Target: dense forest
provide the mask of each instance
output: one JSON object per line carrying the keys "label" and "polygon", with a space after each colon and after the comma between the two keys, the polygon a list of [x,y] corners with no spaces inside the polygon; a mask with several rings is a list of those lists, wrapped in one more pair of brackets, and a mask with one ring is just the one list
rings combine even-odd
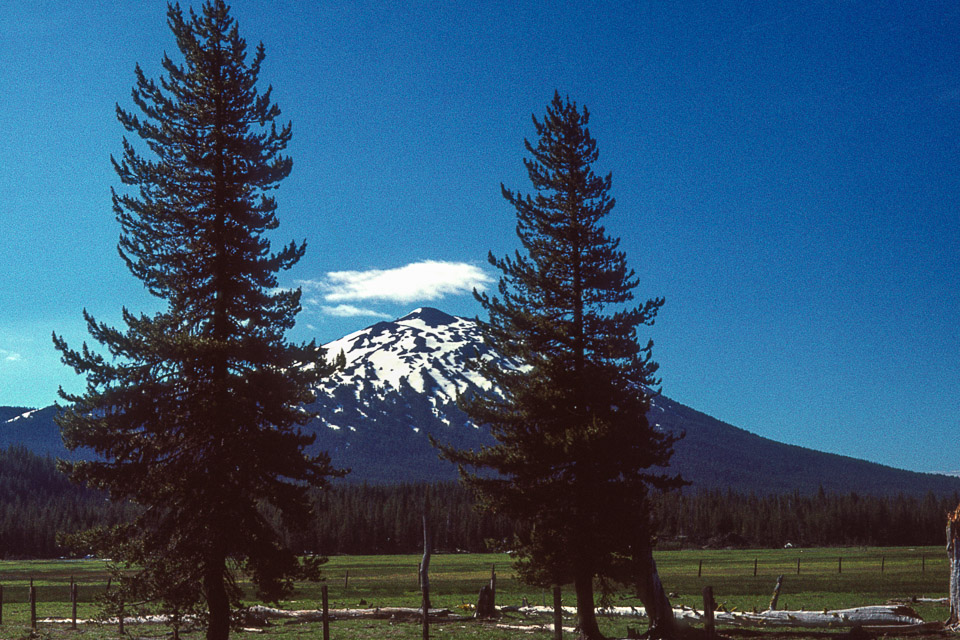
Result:
{"label": "dense forest", "polygon": [[916,546],[945,544],[944,532],[947,514],[957,507],[960,495],[915,497],[911,496],[880,497],[851,494],[835,495],[820,491],[810,496],[797,492],[786,495],[759,496],[717,491],[688,495],[678,493],[660,494],[652,498],[661,546],[764,547],[781,547],[788,543],[798,546]]}
{"label": "dense forest", "polygon": [[432,484],[376,485],[339,484],[318,495],[318,517],[313,530],[294,539],[300,548],[330,554],[350,554],[415,553],[422,551],[424,506],[428,511],[433,545],[436,550],[449,552],[464,551],[475,552],[508,548],[515,533],[512,524],[504,518],[479,513],[475,508],[471,494],[459,485],[453,482]]}
{"label": "dense forest", "polygon": [[[829,494],[824,492],[757,497],[717,491],[696,493],[676,492],[651,496],[661,548],[696,547],[780,547],[789,542],[797,546],[902,545],[942,545],[946,514],[960,504],[960,496],[886,497]],[[291,534],[291,543],[303,551],[330,555],[345,554],[418,553],[422,548],[422,512],[427,504],[435,548],[443,552],[509,550],[514,533],[511,522],[475,511],[471,495],[456,483],[385,485],[339,483],[315,495],[318,515],[311,530]],[[73,532],[96,525],[116,523],[131,513],[131,508],[109,502],[103,494],[76,487],[57,471],[53,459],[36,456],[21,446],[0,450],[0,558],[58,557],[72,552],[57,546],[57,532]]]}
{"label": "dense forest", "polygon": [[74,532],[102,524],[113,524],[123,520],[132,512],[129,507],[110,502],[104,494],[76,486],[57,470],[53,458],[39,457],[20,445],[0,450],[0,558],[50,558],[64,555],[65,551],[57,545],[57,532]]}

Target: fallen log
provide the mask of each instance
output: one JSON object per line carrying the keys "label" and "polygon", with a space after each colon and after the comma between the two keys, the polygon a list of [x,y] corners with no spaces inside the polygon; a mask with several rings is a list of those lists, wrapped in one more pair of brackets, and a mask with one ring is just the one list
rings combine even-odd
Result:
{"label": "fallen log", "polygon": [[[757,613],[741,612],[714,611],[714,624],[744,627],[799,627],[822,628],[852,628],[858,626],[911,626],[925,623],[918,614],[907,606],[899,605],[876,605],[856,608],[818,612],[812,611],[797,611],[769,610]],[[643,618],[647,616],[643,607],[611,607],[597,610],[598,615],[638,617]],[[692,608],[683,607],[673,609],[674,617],[679,621],[690,623],[703,623],[704,617],[702,612]],[[553,611],[546,607],[527,607],[520,610],[524,613],[545,615]],[[564,607],[564,613],[571,615],[575,614],[575,609]]]}
{"label": "fallen log", "polygon": [[[315,609],[301,610],[287,610],[255,605],[243,610],[243,625],[262,626],[272,620],[293,620],[305,622],[322,622],[323,612]],[[402,620],[419,621],[423,618],[421,608],[403,607],[378,607],[367,609],[333,609],[328,611],[330,619],[344,620],[349,619]],[[171,616],[159,614],[140,616],[124,616],[125,624],[169,624]],[[457,622],[473,620],[473,616],[456,615],[450,609],[429,609],[430,618],[442,621]],[[71,624],[71,618],[49,617],[37,621],[46,624]],[[118,618],[77,620],[81,624],[97,623],[108,624],[118,624]]]}
{"label": "fallen log", "polygon": [[[491,625],[493,628],[511,631],[518,631],[530,633],[537,632],[554,632],[555,628],[552,623],[541,625],[523,625],[498,623]],[[569,634],[573,634],[577,632],[576,627],[561,627],[563,632]]]}
{"label": "fallen log", "polygon": [[[877,630],[910,632],[938,627],[941,623],[926,623],[909,607],[902,605],[878,605],[831,611],[796,611],[770,610],[758,613],[714,611],[715,624],[742,627],[774,627],[845,628],[862,627],[866,630]],[[365,609],[334,609],[329,611],[330,619],[358,619],[419,621],[422,617],[422,609],[410,607],[378,607]],[[287,610],[257,605],[245,610],[244,626],[264,625],[271,620],[293,620],[305,622],[322,622],[322,611],[313,609],[303,610]],[[644,607],[610,607],[596,610],[598,615],[646,618]],[[674,619],[688,623],[703,623],[703,612],[687,607],[673,608]],[[429,609],[431,619],[449,622],[464,622],[474,620],[473,616],[458,615],[447,609]],[[125,617],[125,622],[138,624],[165,623],[169,621],[168,616]],[[523,615],[553,615],[552,607],[527,606],[518,608]],[[70,618],[46,618],[41,623],[70,623]],[[563,615],[573,617],[577,609],[563,606]],[[553,624],[535,625],[544,629],[553,629]],[[528,629],[534,626],[511,625]],[[116,619],[99,622],[116,623]],[[495,625],[505,629],[509,626]],[[80,620],[84,623],[93,621]]]}
{"label": "fallen log", "polygon": [[[328,612],[331,620],[357,619],[404,619],[419,620],[423,617],[421,608],[405,607],[378,607],[366,609],[332,609]],[[266,621],[280,619],[295,619],[301,621],[310,622],[322,620],[322,611],[312,609],[306,610],[287,610],[258,605],[249,607],[246,611],[246,620],[261,620]],[[472,616],[455,615],[450,609],[431,609],[428,614],[433,618],[452,621],[460,621],[473,620]]]}
{"label": "fallen log", "polygon": [[[167,615],[145,615],[141,616],[124,616],[123,621],[126,624],[166,624],[170,622],[171,617]],[[108,624],[115,625],[119,624],[119,619],[115,617],[104,619],[77,619],[76,624]],[[38,623],[47,624],[73,624],[73,619],[70,617],[49,617],[36,620]]]}
{"label": "fallen log", "polygon": [[817,612],[809,611],[767,611],[755,614],[751,613],[722,613],[717,615],[727,623],[748,626],[807,627],[814,628],[845,628],[874,626],[901,627],[923,624],[924,622],[917,613],[908,607],[901,605],[894,606],[878,605],[847,609]]}
{"label": "fallen log", "polygon": [[909,598],[896,598],[888,600],[887,604],[899,605],[900,604],[932,604],[945,606],[949,605],[949,598],[945,597],[940,598],[918,597],[911,597]]}

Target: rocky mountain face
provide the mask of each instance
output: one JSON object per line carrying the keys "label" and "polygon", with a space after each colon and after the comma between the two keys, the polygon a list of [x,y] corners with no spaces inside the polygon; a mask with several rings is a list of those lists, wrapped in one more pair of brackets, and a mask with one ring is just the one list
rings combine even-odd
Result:
{"label": "rocky mountain face", "polygon": [[[509,367],[521,367],[522,363],[507,361],[482,344],[476,323],[432,308],[422,308],[392,322],[380,322],[327,344],[329,359],[343,353],[347,365],[324,383],[311,407],[318,417],[304,428],[317,436],[314,449],[328,451],[336,465],[351,469],[350,480],[383,483],[449,480],[456,478],[456,468],[439,458],[427,435],[462,448],[475,448],[494,442],[485,427],[474,424],[456,405],[457,394],[497,392],[465,364],[472,358],[492,358]],[[935,493],[942,495],[960,491],[960,478],[904,471],[868,462],[775,442],[717,420],[660,395],[653,402],[648,418],[656,428],[686,435],[676,446],[671,468],[692,483],[688,490],[718,489],[761,494],[790,492],[813,493],[821,487],[828,492],[882,495]],[[3,406],[0,410],[0,448],[19,443],[41,454],[65,455],[53,417],[54,407],[33,411]]]}

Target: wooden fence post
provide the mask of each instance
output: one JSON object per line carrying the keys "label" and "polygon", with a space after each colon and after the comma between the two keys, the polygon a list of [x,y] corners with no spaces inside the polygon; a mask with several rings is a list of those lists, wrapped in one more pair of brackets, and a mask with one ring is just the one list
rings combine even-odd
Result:
{"label": "wooden fence post", "polygon": [[429,640],[429,610],[430,606],[429,585],[429,567],[431,552],[431,538],[428,525],[427,511],[429,508],[429,501],[424,509],[423,516],[424,551],[420,567],[420,578],[422,593],[422,636],[423,640]]}
{"label": "wooden fence post", "polygon": [[562,624],[562,604],[561,589],[560,585],[554,585],[553,589],[554,611],[554,640],[562,640],[562,635],[563,631]]}
{"label": "wooden fence post", "polygon": [[698,578],[702,576],[702,569],[703,561],[704,560],[700,559],[698,565]]}
{"label": "wooden fence post", "polygon": [[30,617],[30,624],[32,630],[36,631],[37,627],[36,595],[36,589],[31,578],[29,589]]}
{"label": "wooden fence post", "polygon": [[713,590],[711,586],[705,586],[703,590],[704,624],[705,631],[708,638],[712,638],[715,634],[715,624],[714,615],[715,605],[713,595]]}
{"label": "wooden fence post", "polygon": [[797,567],[796,571],[797,575],[800,575],[801,561],[799,557],[797,559]]}
{"label": "wooden fence post", "polygon": [[322,620],[323,640],[329,640],[329,619],[328,596],[328,588],[325,583],[322,587]]}
{"label": "wooden fence post", "polygon": [[77,627],[77,618],[78,596],[78,586],[71,577],[71,583],[70,590],[72,614],[71,619],[71,628],[76,631]]}
{"label": "wooden fence post", "polygon": [[756,557],[755,559],[753,571],[753,576],[755,577],[757,576],[758,564],[758,560]]}
{"label": "wooden fence post", "polygon": [[121,636],[124,635],[124,604],[121,599],[119,603],[118,626],[118,631]]}
{"label": "wooden fence post", "polygon": [[881,561],[881,573],[884,573],[885,567],[885,556],[882,556]]}
{"label": "wooden fence post", "polygon": [[345,570],[344,583],[344,589],[345,593],[348,588],[349,576],[349,570]]}
{"label": "wooden fence post", "polygon": [[838,574],[842,574],[842,556],[838,558]]}

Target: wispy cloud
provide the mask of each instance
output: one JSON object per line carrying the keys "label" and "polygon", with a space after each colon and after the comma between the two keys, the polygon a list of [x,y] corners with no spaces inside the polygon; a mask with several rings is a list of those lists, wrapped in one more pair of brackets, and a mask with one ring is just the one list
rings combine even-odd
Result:
{"label": "wispy cloud", "polygon": [[[341,303],[361,301],[378,301],[400,303],[437,300],[448,295],[469,294],[474,288],[483,289],[492,282],[492,278],[477,266],[468,263],[426,260],[391,269],[374,269],[362,271],[343,271],[329,272],[321,280],[305,280],[298,283],[306,293],[316,293],[326,303]],[[347,315],[347,310],[360,310],[346,303],[338,306],[321,306],[321,310],[332,315]],[[366,310],[368,315],[382,315],[375,311]]]}
{"label": "wispy cloud", "polygon": [[0,349],[0,360],[7,362],[16,362],[21,360],[22,358],[19,353],[4,349]]}
{"label": "wispy cloud", "polygon": [[319,305],[320,312],[330,316],[341,317],[364,317],[391,318],[389,314],[384,313],[371,309],[360,308],[352,305],[344,304],[333,306]]}

